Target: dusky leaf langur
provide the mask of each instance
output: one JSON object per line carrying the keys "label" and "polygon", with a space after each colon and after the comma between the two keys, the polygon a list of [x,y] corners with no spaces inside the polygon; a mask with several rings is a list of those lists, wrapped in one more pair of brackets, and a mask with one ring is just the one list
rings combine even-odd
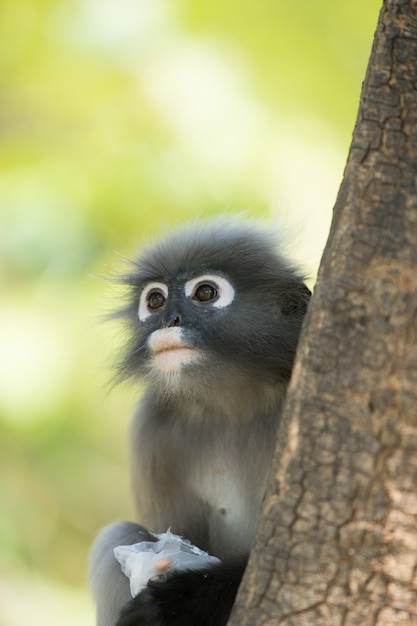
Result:
{"label": "dusky leaf langur", "polygon": [[[94,543],[90,563],[90,577],[97,608],[97,626],[221,626],[227,622],[252,543],[271,459],[284,396],[291,373],[298,338],[310,294],[301,276],[275,248],[274,237],[267,231],[251,222],[218,219],[187,224],[146,248],[123,279],[129,290],[128,304],[120,314],[126,319],[130,335],[119,368],[122,376],[143,379],[148,383],[134,417],[131,431],[132,483],[138,521],[145,526],[123,521],[104,528]],[[146,588],[132,599],[128,582],[113,554],[113,547],[154,539],[147,531],[163,533],[169,528],[222,561],[202,571],[171,572],[149,582]]]}

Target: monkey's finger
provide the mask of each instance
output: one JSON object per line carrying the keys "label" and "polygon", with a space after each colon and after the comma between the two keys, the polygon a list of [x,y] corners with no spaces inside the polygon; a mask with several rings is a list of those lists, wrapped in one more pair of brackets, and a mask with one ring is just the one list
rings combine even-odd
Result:
{"label": "monkey's finger", "polygon": [[167,557],[163,557],[155,563],[155,569],[159,572],[164,572],[171,568],[173,564],[173,562],[171,558]]}

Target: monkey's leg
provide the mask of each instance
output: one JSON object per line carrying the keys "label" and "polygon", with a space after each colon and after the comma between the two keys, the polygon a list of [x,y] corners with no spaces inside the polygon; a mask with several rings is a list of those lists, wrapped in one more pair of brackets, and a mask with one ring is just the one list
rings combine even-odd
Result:
{"label": "monkey's leg", "polygon": [[91,550],[89,568],[89,577],[97,612],[97,626],[115,626],[120,614],[121,609],[131,598],[129,579],[122,572],[119,564],[114,555],[113,548],[122,545],[129,545],[143,541],[155,541],[155,537],[149,534],[147,530],[137,524],[130,522],[120,522],[108,526],[103,529],[96,539]]}

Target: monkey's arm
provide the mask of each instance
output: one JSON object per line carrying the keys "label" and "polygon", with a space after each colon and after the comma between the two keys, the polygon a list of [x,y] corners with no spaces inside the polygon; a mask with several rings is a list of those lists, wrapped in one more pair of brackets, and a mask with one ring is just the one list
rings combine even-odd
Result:
{"label": "monkey's arm", "polygon": [[174,574],[164,581],[162,577],[156,581],[149,581],[148,587],[131,600],[122,610],[117,626],[225,626],[229,617],[238,588],[246,566],[246,561],[242,559],[231,564],[223,564],[215,565],[205,570],[183,572]]}

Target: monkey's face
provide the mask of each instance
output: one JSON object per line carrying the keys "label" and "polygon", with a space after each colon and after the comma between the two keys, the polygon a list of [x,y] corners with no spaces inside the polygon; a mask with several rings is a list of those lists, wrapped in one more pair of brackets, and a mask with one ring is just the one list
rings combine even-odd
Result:
{"label": "monkey's face", "polygon": [[[130,373],[146,379],[163,393],[207,394],[211,389],[217,392],[230,386],[235,388],[255,384],[257,380],[281,383],[289,378],[297,339],[305,308],[304,302],[298,309],[291,299],[290,310],[283,296],[283,284],[278,280],[277,284],[251,281],[245,276],[231,277],[217,271],[206,270],[179,274],[169,280],[150,280],[138,287],[134,301],[135,315],[129,361]],[[304,295],[300,292],[300,302]]]}
{"label": "monkey's face", "polygon": [[[195,395],[214,384],[219,385],[218,375],[222,368],[222,360],[219,356],[216,344],[221,334],[221,322],[229,319],[235,302],[236,292],[231,280],[220,273],[208,272],[189,273],[179,274],[166,281],[150,281],[143,285],[139,292],[137,312],[138,330],[137,336],[143,347],[140,352],[142,357],[138,371],[151,381],[164,393],[183,393]],[[228,378],[233,374],[228,368]]]}
{"label": "monkey's face", "polygon": [[164,372],[177,372],[188,366],[197,366],[199,361],[203,361],[207,346],[199,329],[202,321],[206,327],[216,322],[216,314],[230,306],[235,298],[235,289],[226,277],[216,274],[205,274],[195,276],[187,280],[180,280],[167,284],[160,282],[150,282],[146,284],[140,294],[138,313],[139,322],[151,328],[158,327],[147,336],[146,344],[151,368]]}

